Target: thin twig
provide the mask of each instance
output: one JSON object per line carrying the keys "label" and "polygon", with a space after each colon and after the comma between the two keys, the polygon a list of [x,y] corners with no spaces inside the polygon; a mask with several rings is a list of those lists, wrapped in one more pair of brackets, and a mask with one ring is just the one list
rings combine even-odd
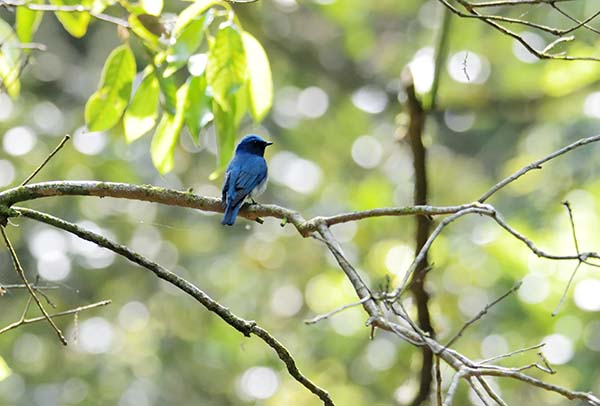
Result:
{"label": "thin twig", "polygon": [[493,0],[495,1],[479,2],[469,2],[470,7],[475,8],[495,7],[508,6],[517,6],[531,4],[537,5],[538,4],[553,4],[554,2],[558,2],[575,1],[573,0]]}
{"label": "thin twig", "polygon": [[592,16],[584,21],[580,21],[577,19],[573,17],[564,11],[555,4],[555,2],[550,2],[550,5],[561,14],[572,21],[578,23],[582,26],[591,31],[597,34],[600,34],[600,30],[597,29],[587,24],[591,19],[596,17],[598,15],[597,13]]}
{"label": "thin twig", "polygon": [[436,394],[437,406],[442,406],[443,404],[442,384],[442,380],[440,364],[440,358],[439,356],[435,356],[434,361],[435,359],[435,372],[436,390]]}
{"label": "thin twig", "polygon": [[446,349],[456,342],[462,335],[466,329],[477,321],[481,319],[491,308],[516,291],[521,287],[523,282],[519,281],[516,285],[502,295],[486,305],[478,314],[471,319],[466,322],[461,328],[448,342],[445,346],[444,350]]}
{"label": "thin twig", "polygon": [[38,306],[45,318],[54,330],[58,336],[63,346],[68,344],[64,336],[61,331],[50,317],[33,289],[29,283],[26,277],[17,255],[5,231],[4,227],[0,227],[0,231],[12,259],[14,267],[17,273],[23,281],[26,286],[28,291]]}
{"label": "thin twig", "polygon": [[577,237],[576,232],[573,215],[571,207],[569,202],[565,200],[562,204],[564,205],[568,213],[569,217],[574,244],[577,254],[580,254],[580,251]]}
{"label": "thin twig", "polygon": [[[105,306],[111,303],[111,300],[106,300],[83,306],[68,310],[47,315],[51,319],[58,317],[74,314],[77,314],[83,311],[90,310],[101,306]],[[25,312],[20,320],[5,327],[0,330],[0,335],[8,331],[23,325],[34,323],[46,320],[46,316],[42,316],[26,319],[25,316]],[[31,301],[31,296],[28,297],[28,303],[32,302]]]}
{"label": "thin twig", "polygon": [[499,355],[483,360],[478,363],[481,365],[488,364],[492,362],[511,357],[515,355],[530,351],[544,347],[546,345],[545,343],[541,343],[530,347],[520,349],[504,354]]}
{"label": "thin twig", "polygon": [[476,384],[471,376],[467,376],[466,379],[471,388],[480,400],[484,406],[491,406],[488,402],[484,394],[481,390]]}
{"label": "thin twig", "polygon": [[472,206],[469,208],[461,210],[443,219],[430,235],[426,242],[421,249],[408,269],[405,273],[403,280],[400,286],[395,289],[388,296],[393,299],[398,297],[405,289],[411,277],[421,261],[423,260],[434,241],[440,235],[444,228],[454,221],[463,216],[474,213],[486,214],[490,214],[491,210],[491,206],[483,205],[479,205],[477,206]]}
{"label": "thin twig", "polygon": [[450,385],[447,392],[445,402],[444,400],[443,406],[451,406],[453,402],[453,399],[458,387],[458,385],[461,379],[464,375],[462,370],[459,370],[453,377]]}
{"label": "thin twig", "polygon": [[558,313],[559,311],[562,306],[573,280],[578,270],[583,262],[579,261],[576,265],[572,272],[559,301],[555,309],[551,314],[554,318]]}
{"label": "thin twig", "polygon": [[28,184],[44,167],[60,150],[70,138],[70,135],[66,134],[60,142],[55,148],[45,159],[25,180],[21,184],[22,187]]}
{"label": "thin twig", "polygon": [[505,186],[519,178],[528,172],[535,169],[542,169],[543,164],[555,158],[573,150],[584,145],[600,141],[600,135],[593,136],[581,139],[558,150],[544,157],[529,164],[515,172],[511,175],[494,185],[477,200],[481,203],[484,203],[490,197]]}
{"label": "thin twig", "polygon": [[437,0],[454,13],[464,18],[472,18],[480,20],[491,26],[502,33],[516,40],[532,54],[541,59],[549,59],[571,61],[600,61],[600,58],[587,56],[573,56],[561,54],[551,54],[545,53],[534,48],[525,38],[513,31],[498,23],[497,21],[516,24],[521,24],[547,32],[559,36],[565,32],[569,32],[572,29],[562,30],[534,23],[524,20],[492,15],[481,15],[464,0],[456,0],[462,4],[469,10],[471,14],[466,13],[453,6],[448,0]]}
{"label": "thin twig", "polygon": [[358,306],[362,304],[372,298],[369,296],[367,296],[362,299],[356,302],[350,303],[339,307],[329,312],[304,321],[304,323],[309,325],[317,323],[322,320],[326,319],[347,309]]}
{"label": "thin twig", "polygon": [[0,5],[5,5],[13,7],[24,7],[32,11],[49,12],[67,12],[71,13],[84,12],[89,14],[99,20],[102,20],[126,28],[130,27],[129,23],[125,20],[100,12],[95,12],[90,8],[80,4],[76,5],[62,5],[40,4],[33,3],[20,0],[0,0]]}
{"label": "thin twig", "polygon": [[498,405],[503,406],[508,406],[506,402],[499,396],[487,382],[483,377],[476,377],[477,380],[491,399],[493,399]]}
{"label": "thin twig", "polygon": [[[60,289],[60,286],[52,285],[36,285],[32,284],[31,286],[34,290],[39,291],[43,290],[56,289]],[[16,289],[25,289],[28,287],[24,284],[10,284],[6,285],[0,285],[7,290]]]}

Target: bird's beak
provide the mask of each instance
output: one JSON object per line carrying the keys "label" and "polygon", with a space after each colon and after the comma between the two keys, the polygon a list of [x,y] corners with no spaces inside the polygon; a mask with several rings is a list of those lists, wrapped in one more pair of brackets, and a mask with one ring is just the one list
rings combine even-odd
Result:
{"label": "bird's beak", "polygon": [[268,146],[269,146],[273,144],[273,142],[265,142],[267,147]]}

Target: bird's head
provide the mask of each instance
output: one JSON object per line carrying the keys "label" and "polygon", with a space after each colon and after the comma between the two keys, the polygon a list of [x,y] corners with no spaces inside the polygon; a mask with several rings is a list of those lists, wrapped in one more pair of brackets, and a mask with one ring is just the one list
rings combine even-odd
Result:
{"label": "bird's head", "polygon": [[257,135],[253,134],[245,136],[240,142],[236,148],[236,152],[245,152],[263,156],[266,147],[272,144],[272,142],[268,142],[263,139]]}

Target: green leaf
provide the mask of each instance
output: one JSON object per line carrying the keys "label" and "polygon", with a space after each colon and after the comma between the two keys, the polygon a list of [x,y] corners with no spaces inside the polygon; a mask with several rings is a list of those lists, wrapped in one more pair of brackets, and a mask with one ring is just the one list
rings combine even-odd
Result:
{"label": "green leaf", "polygon": [[169,76],[186,64],[187,64],[189,57],[199,48],[202,43],[203,37],[203,31],[205,27],[205,17],[201,17],[201,18],[192,22],[182,31],[180,36],[176,38],[175,43],[169,48],[168,53],[167,60],[169,64],[169,68],[165,71],[165,75]]}
{"label": "green leaf", "polygon": [[174,77],[172,76],[165,77],[165,69],[162,67],[155,66],[155,75],[159,83],[160,88],[162,93],[164,97],[164,108],[172,115],[174,115],[176,111],[177,99],[177,88]]}
{"label": "green leaf", "polygon": [[19,95],[21,86],[20,79],[21,62],[23,55],[21,51],[17,37],[11,26],[0,18],[0,36],[3,40],[0,44],[0,80],[7,93],[13,98]]}
{"label": "green leaf", "polygon": [[[216,133],[218,154],[217,159],[217,169],[210,175],[210,179],[216,179],[224,170],[231,158],[233,154],[236,133],[235,116],[233,109],[226,111],[221,108],[220,104],[213,100],[213,109]],[[231,100],[231,104],[235,104],[235,102]]]}
{"label": "green leaf", "polygon": [[211,97],[206,92],[206,78],[203,76],[195,76],[190,79],[189,86],[186,119],[186,124],[190,132],[192,139],[197,145],[199,141],[199,134],[202,128],[212,121],[214,116],[211,110]]}
{"label": "green leaf", "polygon": [[149,72],[144,78],[140,84],[131,102],[124,115],[123,120],[125,136],[127,143],[131,143],[141,137],[153,128],[156,124],[158,115],[159,99],[160,92],[158,81],[153,73]]}
{"label": "green leaf", "polygon": [[[42,20],[43,16],[43,12],[31,10],[25,6],[17,7],[15,27],[19,40],[23,43],[30,43]],[[44,0],[32,0],[30,4],[42,4]]]}
{"label": "green leaf", "polygon": [[234,95],[234,99],[235,105],[233,106],[234,122],[237,127],[248,110],[249,98],[249,87],[246,82]]}
{"label": "green leaf", "polygon": [[245,31],[242,36],[247,62],[248,75],[248,94],[251,114],[256,122],[261,121],[271,108],[273,101],[273,86],[270,65],[266,53],[258,40]]}
{"label": "green leaf", "polygon": [[151,144],[151,154],[154,165],[162,175],[173,170],[174,162],[174,150],[181,130],[184,122],[187,101],[188,89],[188,84],[184,83],[177,91],[177,103],[175,116],[165,111],[158,125]]}
{"label": "green leaf", "polygon": [[133,13],[129,15],[128,20],[132,31],[139,37],[144,40],[145,43],[155,50],[159,49],[159,38],[161,31],[165,29],[155,17],[147,14],[137,15]]}
{"label": "green leaf", "polygon": [[6,379],[7,377],[11,375],[11,370],[3,358],[0,355],[0,382]]}
{"label": "green leaf", "polygon": [[213,6],[220,5],[230,11],[230,6],[226,3],[222,1],[216,0],[197,0],[191,5],[186,8],[180,13],[178,17],[174,28],[173,33],[176,37],[180,35],[184,28],[188,25],[200,15]]}
{"label": "green leaf", "polygon": [[[90,16],[88,12],[63,12],[59,11],[54,14],[68,33],[77,38],[83,37],[86,33],[90,20]],[[66,0],[50,0],[50,3],[55,6],[75,6],[80,5],[84,7],[89,6],[90,1]]]}
{"label": "green leaf", "polygon": [[19,96],[21,85],[20,87],[19,71],[18,67],[13,64],[10,60],[4,53],[0,53],[0,77],[3,86],[6,90],[9,96],[14,97],[12,98]]}
{"label": "green leaf", "polygon": [[104,131],[109,129],[116,125],[127,106],[130,97],[132,82],[136,72],[136,65],[134,56],[129,46],[125,44],[114,49],[108,57],[104,66],[98,90],[92,95],[86,104],[85,113],[85,118],[87,126],[90,131]]}
{"label": "green leaf", "polygon": [[212,89],[214,99],[218,102],[223,110],[226,111],[230,109],[229,102],[229,96],[235,92],[244,82],[246,78],[246,59],[243,46],[242,37],[238,28],[232,24],[228,24],[220,29],[210,47],[206,70],[207,82]]}

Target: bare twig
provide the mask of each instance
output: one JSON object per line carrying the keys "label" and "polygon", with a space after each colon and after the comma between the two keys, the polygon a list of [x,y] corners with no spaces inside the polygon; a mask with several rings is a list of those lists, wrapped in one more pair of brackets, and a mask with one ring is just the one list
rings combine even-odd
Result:
{"label": "bare twig", "polygon": [[466,378],[467,382],[470,386],[473,391],[477,396],[480,400],[484,406],[491,406],[488,402],[484,394],[481,390],[476,384],[471,376],[467,376]]}
{"label": "bare twig", "polygon": [[580,254],[580,251],[575,227],[572,209],[569,202],[565,200],[563,203],[568,213],[569,217],[574,244],[577,254]]}
{"label": "bare twig", "polygon": [[127,28],[130,27],[128,22],[122,19],[103,13],[95,12],[90,8],[80,4],[76,5],[62,5],[40,4],[29,2],[22,0],[0,0],[0,6],[2,5],[14,7],[25,7],[33,11],[48,12],[84,12],[89,14],[99,20],[101,20],[120,26]]}
{"label": "bare twig", "polygon": [[583,21],[579,21],[579,20],[573,17],[564,11],[555,4],[555,2],[550,2],[550,5],[561,14],[572,21],[578,23],[590,31],[596,33],[596,34],[600,34],[600,30],[597,29],[587,24],[590,21],[598,15],[597,13],[591,16],[587,19]]}
{"label": "bare twig", "polygon": [[561,308],[565,299],[569,289],[576,274],[582,263],[582,261],[579,261],[573,270],[563,292],[559,301],[555,309],[551,314],[554,318],[557,315]]}
{"label": "bare twig", "polygon": [[473,8],[498,7],[505,6],[515,6],[531,4],[537,5],[542,4],[552,4],[556,2],[560,2],[575,1],[573,0],[494,0],[496,1],[476,2],[470,2],[469,6]]}
{"label": "bare twig", "polygon": [[529,347],[520,349],[504,354],[498,355],[481,361],[478,363],[482,365],[486,364],[503,359],[511,357],[515,355],[530,351],[544,347],[547,344],[543,343],[542,343]]}
{"label": "bare twig", "polygon": [[[77,314],[83,311],[90,310],[101,306],[105,306],[111,303],[111,300],[105,300],[99,302],[56,313],[50,314],[47,316],[51,319],[58,317],[74,314]],[[8,331],[23,325],[34,323],[46,320],[46,316],[41,316],[27,319],[26,317],[25,319],[26,311],[25,311],[19,321],[11,324],[1,329],[0,330],[0,335]],[[28,298],[28,305],[31,301],[31,295]],[[28,306],[25,308],[28,309]]]}
{"label": "bare twig", "polygon": [[500,16],[481,14],[468,2],[464,0],[457,0],[469,13],[463,12],[453,5],[447,0],[437,0],[455,14],[463,18],[470,18],[477,19],[491,26],[502,33],[516,40],[526,49],[532,54],[541,59],[549,59],[575,61],[600,61],[600,58],[588,56],[573,56],[562,54],[550,54],[536,49],[522,36],[500,24],[499,22],[524,25],[553,34],[557,36],[561,36],[580,27],[577,26],[564,30],[555,28],[531,22],[527,20],[518,19]]}
{"label": "bare twig", "polygon": [[503,406],[508,406],[504,400],[499,396],[487,382],[483,377],[476,377],[477,380],[488,395],[489,397],[495,401],[498,405]]}
{"label": "bare twig", "polygon": [[395,289],[388,296],[389,298],[394,299],[398,297],[405,289],[411,277],[421,261],[423,260],[434,241],[440,235],[444,228],[454,221],[463,216],[474,213],[485,214],[491,214],[493,211],[490,205],[478,205],[465,209],[461,210],[443,219],[430,235],[426,242],[421,249],[414,260],[411,265],[405,273],[403,280],[400,286]]}
{"label": "bare twig", "polygon": [[435,372],[436,390],[436,394],[437,406],[442,406],[443,404],[442,384],[442,380],[440,364],[440,357],[436,356],[435,357]]}
{"label": "bare twig", "polygon": [[515,292],[521,287],[523,282],[519,281],[516,285],[499,297],[493,301],[489,303],[475,316],[471,319],[466,322],[461,328],[448,342],[445,346],[444,350],[446,349],[456,342],[462,335],[467,328],[479,320],[494,306],[500,302],[511,294]]}
{"label": "bare twig", "polygon": [[464,375],[462,370],[459,370],[453,377],[450,385],[447,392],[445,402],[444,400],[443,406],[450,406],[452,405],[454,396],[458,387],[458,385],[461,379]]}
{"label": "bare twig", "polygon": [[359,301],[343,305],[329,312],[304,321],[304,323],[309,325],[318,323],[318,322],[328,318],[341,312],[349,308],[359,306],[372,297],[368,296],[360,300]]}
{"label": "bare twig", "polygon": [[[38,285],[34,284],[30,286],[35,290],[38,291],[52,289],[60,289],[60,286],[52,285]],[[25,289],[28,287],[24,284],[9,284],[5,285],[0,285],[7,290],[16,289]]]}
{"label": "bare twig", "polygon": [[0,231],[13,262],[14,267],[17,273],[23,281],[26,286],[29,293],[36,303],[41,311],[44,317],[55,331],[63,345],[67,345],[67,341],[61,331],[50,317],[39,299],[37,295],[29,283],[26,277],[17,255],[5,231],[4,227],[0,227]]}
{"label": "bare twig", "polygon": [[65,135],[58,145],[55,148],[44,160],[25,180],[21,183],[21,186],[24,186],[28,184],[44,167],[60,150],[70,138],[70,135]]}
{"label": "bare twig", "polygon": [[479,203],[483,203],[499,190],[516,180],[528,172],[535,169],[541,169],[543,164],[555,158],[573,150],[584,145],[600,141],[600,135],[584,138],[583,138],[556,151],[538,160],[537,160],[522,168],[493,186],[478,199]]}

